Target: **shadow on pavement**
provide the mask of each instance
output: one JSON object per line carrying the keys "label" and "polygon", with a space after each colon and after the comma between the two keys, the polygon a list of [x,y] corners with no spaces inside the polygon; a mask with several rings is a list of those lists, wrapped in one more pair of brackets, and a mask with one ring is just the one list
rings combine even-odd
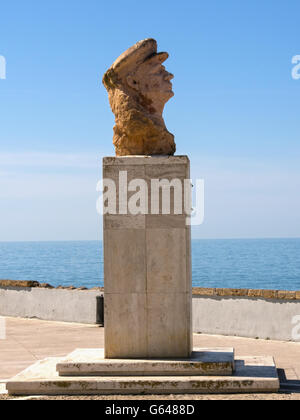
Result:
{"label": "shadow on pavement", "polygon": [[284,369],[278,369],[278,374],[280,381],[280,393],[291,393],[295,394],[296,393],[300,393],[300,380],[288,380],[286,376],[285,371]]}

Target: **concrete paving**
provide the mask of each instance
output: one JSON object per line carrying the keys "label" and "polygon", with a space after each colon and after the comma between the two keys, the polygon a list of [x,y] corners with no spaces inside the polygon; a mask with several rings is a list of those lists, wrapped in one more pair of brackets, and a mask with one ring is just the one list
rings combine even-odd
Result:
{"label": "concrete paving", "polygon": [[[49,357],[58,357],[65,356],[78,348],[95,348],[104,346],[104,329],[93,325],[74,324],[46,321],[10,318],[6,318],[6,339],[0,341],[0,383],[14,376],[37,361]],[[194,347],[234,347],[236,356],[264,356],[269,355],[274,356],[284,390],[288,390],[293,393],[300,392],[300,343],[258,340],[236,337],[232,337],[201,335],[194,335]]]}

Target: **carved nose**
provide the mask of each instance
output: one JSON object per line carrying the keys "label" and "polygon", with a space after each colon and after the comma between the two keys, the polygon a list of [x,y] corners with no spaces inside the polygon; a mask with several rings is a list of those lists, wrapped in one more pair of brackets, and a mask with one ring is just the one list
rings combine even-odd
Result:
{"label": "carved nose", "polygon": [[172,81],[170,80],[174,79],[174,75],[170,73],[167,73],[165,77],[166,82],[167,81]]}

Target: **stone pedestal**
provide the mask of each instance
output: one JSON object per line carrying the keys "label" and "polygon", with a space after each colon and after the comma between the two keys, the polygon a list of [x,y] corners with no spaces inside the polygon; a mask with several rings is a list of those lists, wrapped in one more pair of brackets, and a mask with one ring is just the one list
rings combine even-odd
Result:
{"label": "stone pedestal", "polygon": [[[104,214],[105,340],[105,357],[109,359],[166,358],[190,358],[193,349],[192,342],[192,321],[191,308],[192,304],[191,265],[191,243],[190,226],[187,226],[184,208],[184,180],[190,179],[190,167],[189,160],[186,156],[170,157],[111,157],[103,159],[103,178],[114,181],[116,186],[116,210],[112,204],[108,214]],[[166,180],[177,185],[179,179],[183,191],[170,189],[170,214],[163,214],[166,210],[161,191],[159,201],[151,184],[152,180]],[[142,210],[144,214],[131,214],[128,207],[136,201],[141,179],[147,187],[140,193],[139,204],[147,204],[147,211]],[[180,194],[182,199],[182,210],[180,215],[178,207]],[[163,189],[167,197],[168,183]]]}
{"label": "stone pedestal", "polygon": [[[105,349],[79,349],[65,358],[51,358],[37,363],[9,381],[5,387],[10,395],[61,395],[192,394],[245,393],[278,392],[280,386],[276,366],[272,357],[235,357],[233,348],[192,349],[191,282],[191,248],[190,227],[186,225],[185,213],[178,214],[178,192],[171,194],[171,214],[163,215],[163,207],[151,193],[150,185],[152,179],[178,180],[183,181],[190,178],[188,157],[126,157],[126,158],[104,158],[104,178],[110,179],[109,186],[114,190],[110,214],[104,215],[105,289]],[[137,184],[149,186],[138,195],[141,202],[149,202],[158,213],[131,214],[127,212],[127,205],[135,201]],[[126,197],[127,182],[132,182]],[[127,178],[125,186],[123,176],[126,171]]]}
{"label": "stone pedestal", "polygon": [[[196,357],[186,361],[180,360],[175,361],[159,360],[157,364],[150,360],[111,360],[103,359],[103,352],[99,349],[93,350],[79,350],[64,359],[58,358],[49,358],[39,362],[22,372],[7,383],[6,387],[9,394],[17,396],[48,395],[129,395],[187,394],[222,394],[229,393],[233,394],[274,392],[278,392],[280,385],[276,367],[272,357],[237,357],[233,363],[232,349],[199,349]],[[235,372],[229,375],[234,366]]]}

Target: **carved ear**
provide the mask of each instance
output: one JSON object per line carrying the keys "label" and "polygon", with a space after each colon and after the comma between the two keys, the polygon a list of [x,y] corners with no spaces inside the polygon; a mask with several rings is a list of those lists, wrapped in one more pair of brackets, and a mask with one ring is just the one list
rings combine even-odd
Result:
{"label": "carved ear", "polygon": [[137,89],[138,85],[137,81],[135,79],[132,75],[128,75],[126,81],[127,79],[127,82],[128,86],[134,89]]}

